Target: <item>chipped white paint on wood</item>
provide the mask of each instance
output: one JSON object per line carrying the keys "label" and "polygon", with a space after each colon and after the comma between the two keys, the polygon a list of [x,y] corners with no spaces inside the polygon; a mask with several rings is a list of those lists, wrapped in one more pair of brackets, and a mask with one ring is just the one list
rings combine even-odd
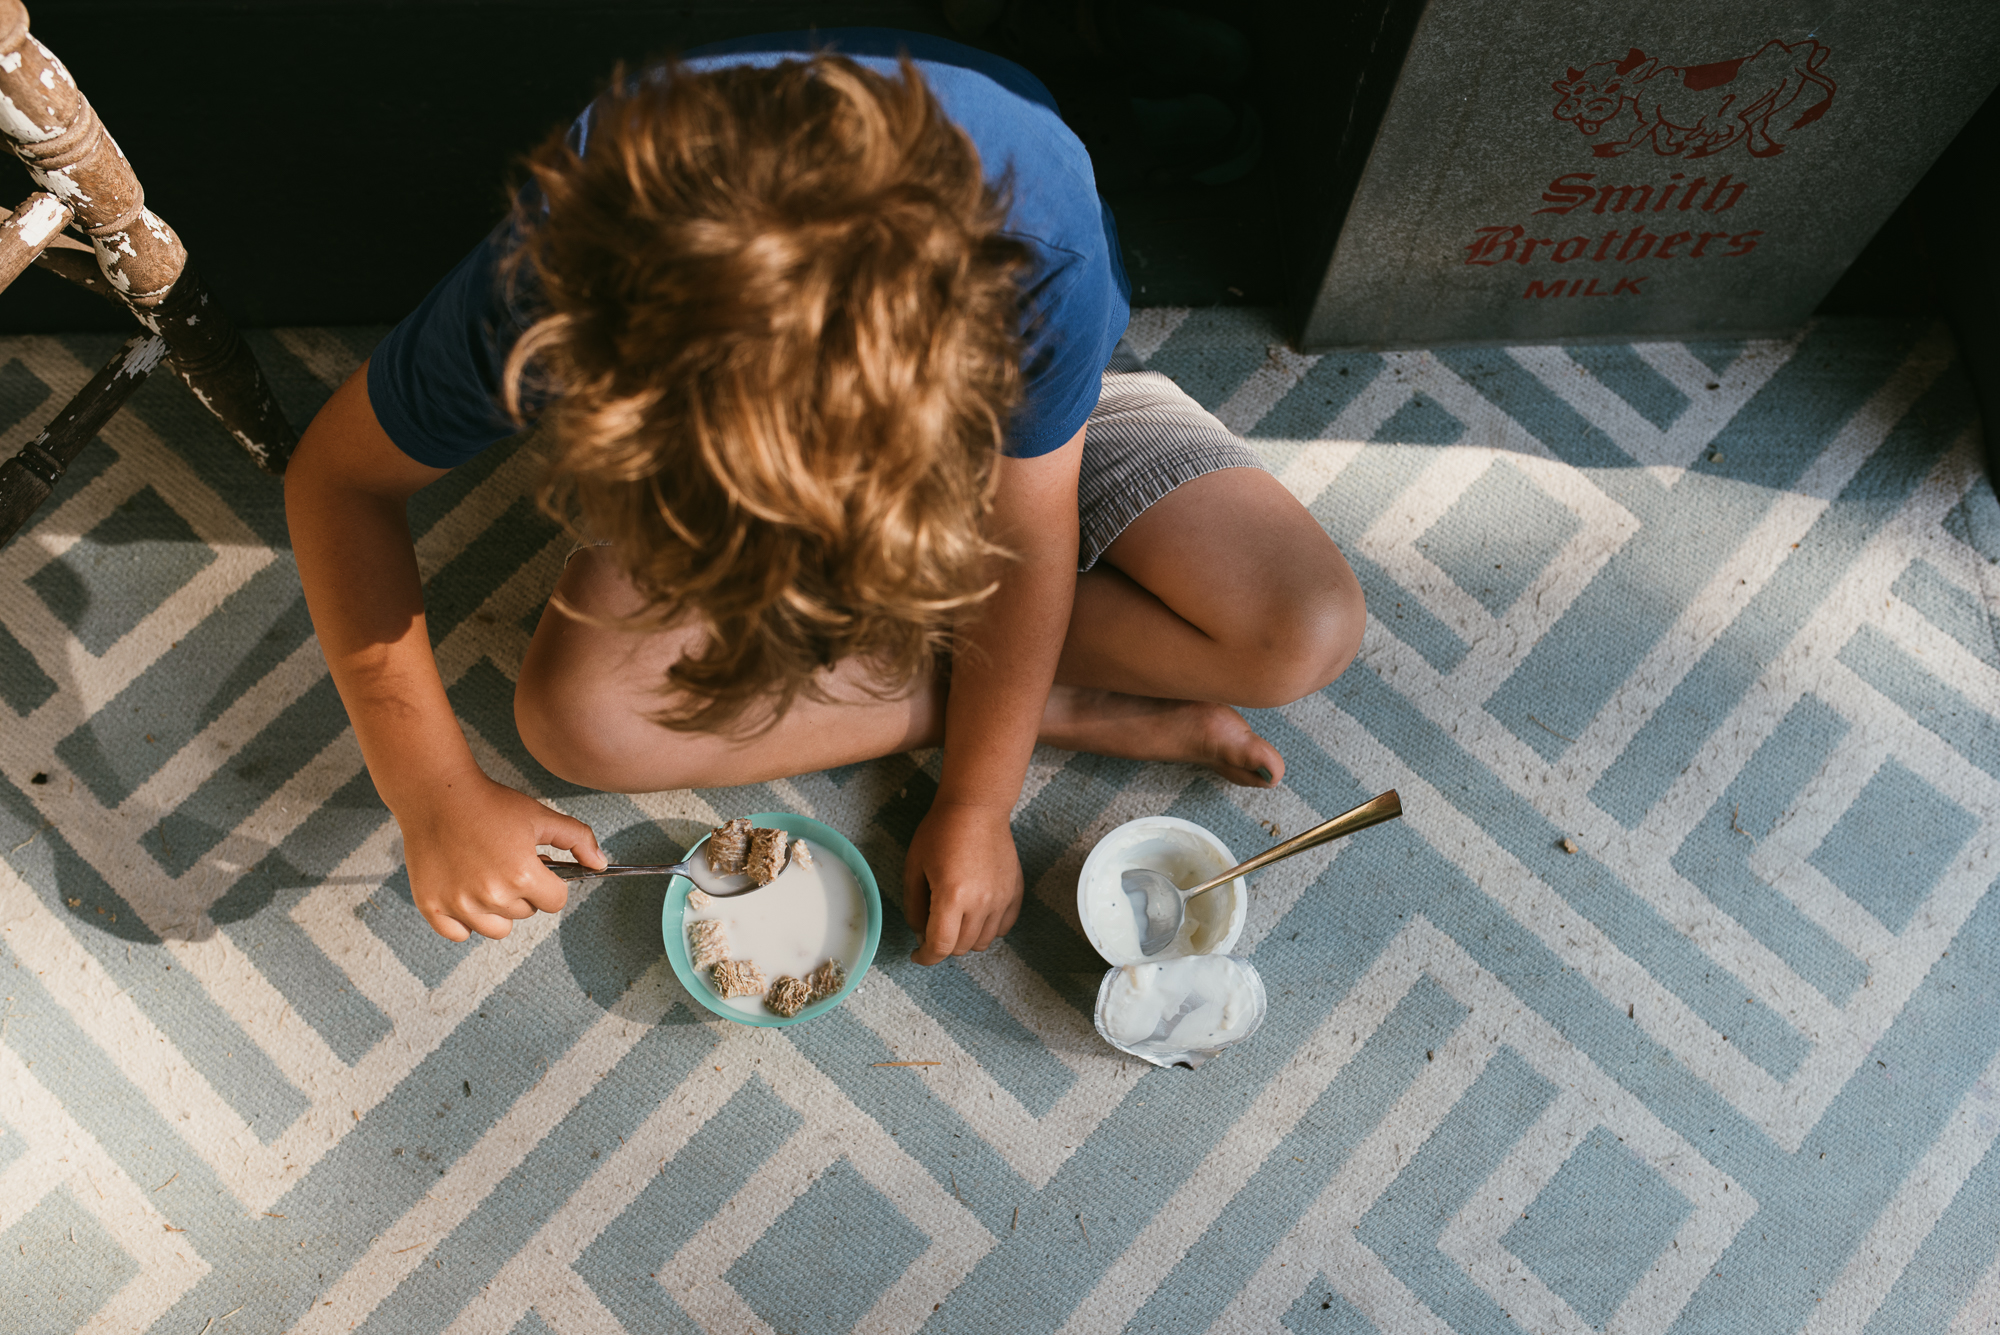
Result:
{"label": "chipped white paint on wood", "polygon": [[0,93],[0,128],[10,137],[25,143],[40,143],[56,137],[61,129],[45,129],[24,113],[11,98]]}
{"label": "chipped white paint on wood", "polygon": [[24,243],[39,250],[71,219],[71,211],[55,198],[43,195],[31,201],[27,207],[15,215],[12,223]]}

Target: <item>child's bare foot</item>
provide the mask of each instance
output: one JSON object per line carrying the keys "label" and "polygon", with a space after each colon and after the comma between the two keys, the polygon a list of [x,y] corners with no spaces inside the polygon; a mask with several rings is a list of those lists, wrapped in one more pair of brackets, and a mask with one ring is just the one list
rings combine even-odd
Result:
{"label": "child's bare foot", "polygon": [[1225,705],[1207,702],[1163,699],[1058,685],[1051,690],[1038,740],[1060,748],[1129,759],[1192,763],[1206,766],[1235,784],[1254,787],[1274,787],[1284,776],[1284,763],[1276,748],[1257,734],[1239,713]]}

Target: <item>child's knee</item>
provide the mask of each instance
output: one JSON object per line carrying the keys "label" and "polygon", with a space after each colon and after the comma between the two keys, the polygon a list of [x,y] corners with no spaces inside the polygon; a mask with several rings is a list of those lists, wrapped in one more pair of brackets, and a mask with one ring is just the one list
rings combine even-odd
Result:
{"label": "child's knee", "polygon": [[517,731],[526,750],[543,767],[565,781],[587,787],[604,789],[610,758],[593,745],[594,729],[588,724],[588,709],[579,709],[577,695],[547,671],[535,671],[525,664],[515,691],[514,710]]}
{"label": "child's knee", "polygon": [[1259,631],[1253,642],[1242,647],[1242,698],[1231,703],[1257,708],[1276,708],[1321,691],[1344,672],[1358,654],[1366,624],[1366,609],[1359,586],[1343,562],[1338,575],[1308,589],[1285,589],[1257,601]]}
{"label": "child's knee", "polygon": [[744,771],[740,747],[718,734],[669,730],[656,720],[654,712],[667,706],[669,699],[647,683],[595,670],[591,655],[538,654],[532,647],[517,682],[514,703],[516,729],[529,754],[553,775],[578,786],[609,792],[650,792],[700,786],[728,786],[766,776]]}
{"label": "child's knee", "polygon": [[606,791],[631,791],[635,732],[644,722],[632,716],[631,702],[619,698],[612,681],[602,674],[589,671],[589,656],[552,651],[552,646],[536,643],[525,658],[515,687],[514,712],[517,731],[528,753],[548,771],[571,784]]}

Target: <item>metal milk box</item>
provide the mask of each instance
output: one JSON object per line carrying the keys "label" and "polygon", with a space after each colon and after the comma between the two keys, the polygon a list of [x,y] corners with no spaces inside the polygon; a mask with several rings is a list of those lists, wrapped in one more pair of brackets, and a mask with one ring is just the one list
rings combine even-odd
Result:
{"label": "metal milk box", "polygon": [[1648,7],[1555,0],[1432,0],[1423,7],[1317,291],[1308,295],[1300,343],[1304,349],[1744,335],[1792,330],[1802,323],[2000,79],[2000,4],[1992,0],[1776,0],[1746,3],[1683,0]]}

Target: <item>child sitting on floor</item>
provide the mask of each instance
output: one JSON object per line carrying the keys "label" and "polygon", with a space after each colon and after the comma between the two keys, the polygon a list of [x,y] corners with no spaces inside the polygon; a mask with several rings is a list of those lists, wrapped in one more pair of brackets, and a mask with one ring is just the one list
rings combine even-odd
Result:
{"label": "child sitting on floor", "polygon": [[604,865],[590,828],[484,776],[457,725],[431,654],[404,502],[449,469],[539,418],[554,451],[541,503],[587,539],[564,569],[520,671],[515,714],[524,743],[549,770],[579,785],[628,792],[745,784],[941,745],[941,783],[905,862],[906,906],[925,964],[986,947],[1016,920],[1024,887],[1009,822],[1034,745],[1207,766],[1238,785],[1277,784],[1284,762],[1231,706],[1275,707],[1321,689],[1357,652],[1365,614],[1354,574],[1318,524],[1228,431],[1162,375],[1108,368],[1130,312],[1115,234],[1082,149],[1032,75],[973,49],[916,35],[853,29],[731,42],[611,87],[573,127],[536,151],[515,215],[453,271],[329,401],[306,433],[285,480],[289,522],[311,616],[378,790],[401,826],[414,901],[434,930],[459,942],[565,903],[564,884],[538,863],[538,843]]}

